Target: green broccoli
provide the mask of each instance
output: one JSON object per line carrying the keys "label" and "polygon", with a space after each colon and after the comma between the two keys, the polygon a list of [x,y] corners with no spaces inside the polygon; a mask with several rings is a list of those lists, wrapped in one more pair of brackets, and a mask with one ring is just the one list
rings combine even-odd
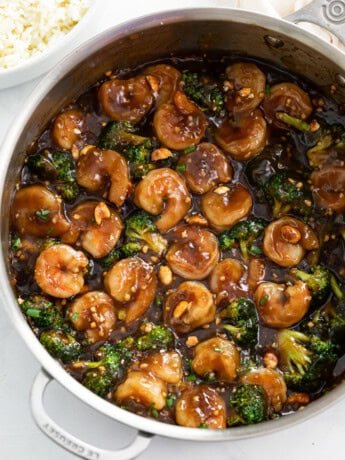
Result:
{"label": "green broccoli", "polygon": [[156,168],[155,164],[149,162],[150,150],[144,145],[131,145],[123,150],[123,153],[129,161],[132,175],[135,179],[141,178],[147,174],[147,173]]}
{"label": "green broccoli", "polygon": [[310,317],[304,320],[301,325],[301,329],[307,334],[317,335],[324,340],[330,340],[337,345],[344,345],[345,339],[345,314],[344,309],[341,304],[335,306],[332,302],[328,302],[327,304],[313,312]]}
{"label": "green broccoli", "polygon": [[279,353],[279,365],[284,374],[283,375],[288,387],[296,391],[309,392],[319,391],[330,376],[338,358],[337,348],[330,340],[324,340],[317,335],[303,333],[296,330],[288,329],[283,329],[278,332],[277,340]]}
{"label": "green broccoli", "polygon": [[101,396],[106,395],[111,389],[115,382],[119,380],[123,375],[124,370],[131,360],[133,352],[132,350],[134,341],[131,337],[129,337],[114,344],[105,344],[99,347],[95,353],[96,361],[81,361],[77,363],[88,369],[82,382],[88,389]]}
{"label": "green broccoli", "polygon": [[107,269],[111,267],[119,260],[120,260],[122,256],[121,251],[119,248],[115,248],[111,250],[108,255],[101,259],[100,262],[103,267]]}
{"label": "green broccoli", "polygon": [[308,217],[311,212],[313,203],[311,191],[305,183],[306,182],[298,181],[292,178],[285,172],[281,172],[270,176],[263,186],[264,193],[267,200],[273,207],[273,216],[278,216],[286,214],[292,211],[304,217]]}
{"label": "green broccoli", "polygon": [[140,178],[144,176],[151,170],[157,168],[154,164],[149,162],[150,153],[153,146],[153,142],[150,138],[136,134],[137,130],[131,123],[114,121],[107,124],[101,134],[99,142],[99,147],[103,149],[119,150],[128,160],[130,163],[131,172],[134,178]]}
{"label": "green broccoli", "polygon": [[51,152],[46,150],[43,152],[31,155],[30,155],[27,162],[29,169],[39,174],[42,179],[55,180],[57,183],[57,189],[64,199],[68,201],[74,200],[79,194],[79,187],[76,180],[75,164],[72,155],[68,152],[61,152],[57,151]]}
{"label": "green broccoli", "polygon": [[119,260],[124,258],[133,256],[142,250],[142,244],[134,241],[125,242],[121,247],[115,248],[109,252],[109,254],[100,260],[101,265],[105,268],[109,268],[115,264]]}
{"label": "green broccoli", "polygon": [[102,372],[98,370],[94,371],[87,371],[82,381],[82,384],[91,391],[97,395],[103,397],[110,391],[113,385],[113,380],[111,376],[106,372]]}
{"label": "green broccoli", "polygon": [[[340,163],[345,161],[344,128],[340,125],[324,125],[321,130],[318,131],[314,146],[308,149],[306,153],[310,167],[321,169],[324,164],[330,161]],[[323,124],[322,119],[319,123]]]}
{"label": "green broccoli", "polygon": [[228,426],[245,425],[260,423],[268,418],[268,406],[266,393],[262,387],[258,385],[246,384],[240,384],[235,390],[230,399],[231,409],[232,411],[227,419]]}
{"label": "green broccoli", "polygon": [[164,326],[147,323],[143,325],[145,330],[149,325],[150,331],[140,337],[136,341],[136,346],[139,351],[145,351],[151,349],[167,349],[171,348],[174,342],[174,337],[172,331],[168,328]]}
{"label": "green broccoli", "polygon": [[134,340],[132,343],[129,341],[125,342],[126,346],[121,343],[121,341],[116,344],[105,344],[98,348],[95,354],[97,361],[85,361],[84,366],[88,369],[95,369],[100,367],[104,368],[113,379],[118,379],[121,374],[123,366],[129,362],[131,358],[132,354],[131,350]]}
{"label": "green broccoli", "polygon": [[325,154],[328,156],[327,150],[333,143],[333,136],[329,133],[325,133],[312,148],[308,149],[307,154],[308,161],[310,166],[314,168],[319,167],[326,161]]}
{"label": "green broccoli", "polygon": [[229,229],[219,235],[219,240],[221,249],[226,250],[230,249],[236,246],[240,247],[242,255],[245,260],[248,260],[248,253],[261,254],[261,249],[253,243],[263,232],[268,222],[260,218],[250,217],[239,222]]}
{"label": "green broccoli", "polygon": [[133,126],[130,122],[124,121],[112,121],[107,124],[102,131],[100,136],[99,143],[99,147],[103,149],[117,150],[119,148],[121,149],[130,146],[143,146],[149,148],[153,145],[150,138],[146,137],[136,134],[137,128]]}
{"label": "green broccoli", "polygon": [[167,242],[159,233],[156,226],[153,221],[151,215],[142,210],[137,210],[127,217],[126,221],[125,236],[128,242],[133,242],[148,246],[153,251],[160,255],[164,253],[167,247]]}
{"label": "green broccoli", "polygon": [[28,318],[30,318],[37,327],[52,327],[56,323],[60,321],[60,314],[54,304],[45,297],[40,295],[32,295],[24,300],[24,302],[20,304],[22,310]]}
{"label": "green broccoli", "polygon": [[222,327],[227,330],[238,345],[251,348],[257,344],[258,334],[258,322],[255,304],[249,299],[241,297],[232,301],[221,313],[221,317],[230,322],[226,324],[222,324]]}
{"label": "green broccoli", "polygon": [[288,113],[284,112],[276,112],[275,115],[276,119],[286,124],[295,128],[300,131],[304,132],[313,130],[310,124],[303,120],[290,115]]}
{"label": "green broccoli", "polygon": [[54,329],[49,329],[51,330],[46,330],[41,333],[39,339],[41,343],[46,349],[50,354],[57,358],[66,363],[76,360],[80,356],[82,349],[81,344],[71,335],[66,332],[60,330]]}
{"label": "green broccoli", "polygon": [[340,301],[344,300],[345,296],[342,288],[339,284],[337,279],[334,274],[331,273],[330,276],[330,283],[331,289],[335,297]]}
{"label": "green broccoli", "polygon": [[192,100],[199,105],[202,110],[208,110],[218,115],[223,111],[225,106],[224,97],[221,87],[214,83],[210,82],[206,76],[196,73],[185,71],[182,75],[182,80],[184,84],[183,88],[186,95]]}
{"label": "green broccoli", "polygon": [[141,251],[142,247],[142,245],[136,242],[133,242],[131,241],[126,243],[120,248],[121,256],[124,257],[129,257],[134,255]]}
{"label": "green broccoli", "polygon": [[312,296],[312,306],[319,306],[324,303],[327,299],[330,293],[330,273],[328,269],[320,265],[310,267],[311,274],[296,268],[292,269],[291,272],[294,276],[307,284]]}

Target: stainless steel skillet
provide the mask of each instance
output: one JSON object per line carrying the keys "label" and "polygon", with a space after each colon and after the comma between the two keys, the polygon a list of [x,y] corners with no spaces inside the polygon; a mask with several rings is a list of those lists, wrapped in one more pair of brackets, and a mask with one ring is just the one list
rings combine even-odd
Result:
{"label": "stainless steel skillet", "polygon": [[[167,56],[185,54],[189,52],[216,52],[251,56],[271,62],[294,73],[300,74],[326,90],[336,84],[335,98],[345,103],[345,54],[290,22],[240,10],[213,8],[194,8],[157,14],[138,19],[110,29],[92,39],[70,55],[43,79],[27,101],[1,148],[2,167],[0,172],[1,202],[1,232],[0,281],[2,302],[22,338],[42,365],[42,370],[38,375],[33,385],[31,401],[34,418],[43,432],[66,449],[86,459],[126,459],[135,457],[148,446],[152,435],[156,434],[173,438],[198,441],[224,441],[264,435],[287,427],[313,416],[341,398],[345,392],[342,384],[309,406],[305,410],[280,419],[252,426],[234,428],[222,431],[202,430],[169,425],[135,415],[109,403],[90,392],[70,376],[42,347],[27,324],[18,306],[9,281],[7,264],[8,256],[7,246],[9,225],[8,219],[10,202],[26,148],[33,138],[37,137],[51,118],[72,99],[84,91],[110,68],[129,68]],[[72,436],[50,419],[43,406],[44,391],[53,378],[83,401],[107,416],[137,429],[139,434],[132,445],[121,451],[115,452],[106,451],[90,445]],[[291,17],[292,21],[305,20],[320,23],[330,29],[340,38],[345,38],[345,2],[337,0],[329,1],[315,0],[310,6]]]}

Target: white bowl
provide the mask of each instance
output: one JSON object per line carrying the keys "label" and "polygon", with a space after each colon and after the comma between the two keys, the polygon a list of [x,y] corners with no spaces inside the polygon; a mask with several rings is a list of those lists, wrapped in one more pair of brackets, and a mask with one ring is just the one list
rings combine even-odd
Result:
{"label": "white bowl", "polygon": [[49,70],[60,60],[81,43],[82,40],[90,37],[90,25],[91,19],[95,19],[99,10],[99,0],[93,0],[88,10],[79,22],[63,37],[55,44],[47,47],[46,51],[37,54],[18,65],[7,69],[0,69],[0,89],[3,89],[15,86],[31,80],[45,73]]}

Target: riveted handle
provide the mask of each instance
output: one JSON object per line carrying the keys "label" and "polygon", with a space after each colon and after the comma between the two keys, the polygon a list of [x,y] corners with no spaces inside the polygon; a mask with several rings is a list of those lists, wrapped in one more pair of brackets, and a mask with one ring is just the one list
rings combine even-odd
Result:
{"label": "riveted handle", "polygon": [[87,443],[79,439],[68,432],[52,420],[48,415],[44,407],[43,400],[45,391],[48,385],[53,380],[42,368],[35,378],[32,388],[30,400],[32,413],[34,419],[40,430],[55,442],[68,451],[84,459],[91,460],[129,460],[136,457],[148,447],[152,439],[152,435],[142,432],[138,432],[136,437],[132,443],[124,448],[116,451],[102,449]]}
{"label": "riveted handle", "polygon": [[306,22],[316,24],[326,29],[333,34],[345,44],[345,0],[313,0],[312,2],[294,13],[283,18],[293,23]]}

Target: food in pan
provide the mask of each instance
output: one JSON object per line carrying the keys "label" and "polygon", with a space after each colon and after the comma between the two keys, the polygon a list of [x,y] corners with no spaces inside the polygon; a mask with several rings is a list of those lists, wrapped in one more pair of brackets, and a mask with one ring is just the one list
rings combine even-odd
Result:
{"label": "food in pan", "polygon": [[218,59],[193,57],[148,64],[129,72],[111,72],[61,111],[27,150],[11,209],[11,256],[12,278],[19,305],[42,345],[82,384],[101,397],[128,410],[160,421],[189,427],[219,429],[262,422],[297,411],[331,389],[342,376],[341,358],[345,351],[345,120],[342,107],[305,81],[262,62],[229,57]]}

